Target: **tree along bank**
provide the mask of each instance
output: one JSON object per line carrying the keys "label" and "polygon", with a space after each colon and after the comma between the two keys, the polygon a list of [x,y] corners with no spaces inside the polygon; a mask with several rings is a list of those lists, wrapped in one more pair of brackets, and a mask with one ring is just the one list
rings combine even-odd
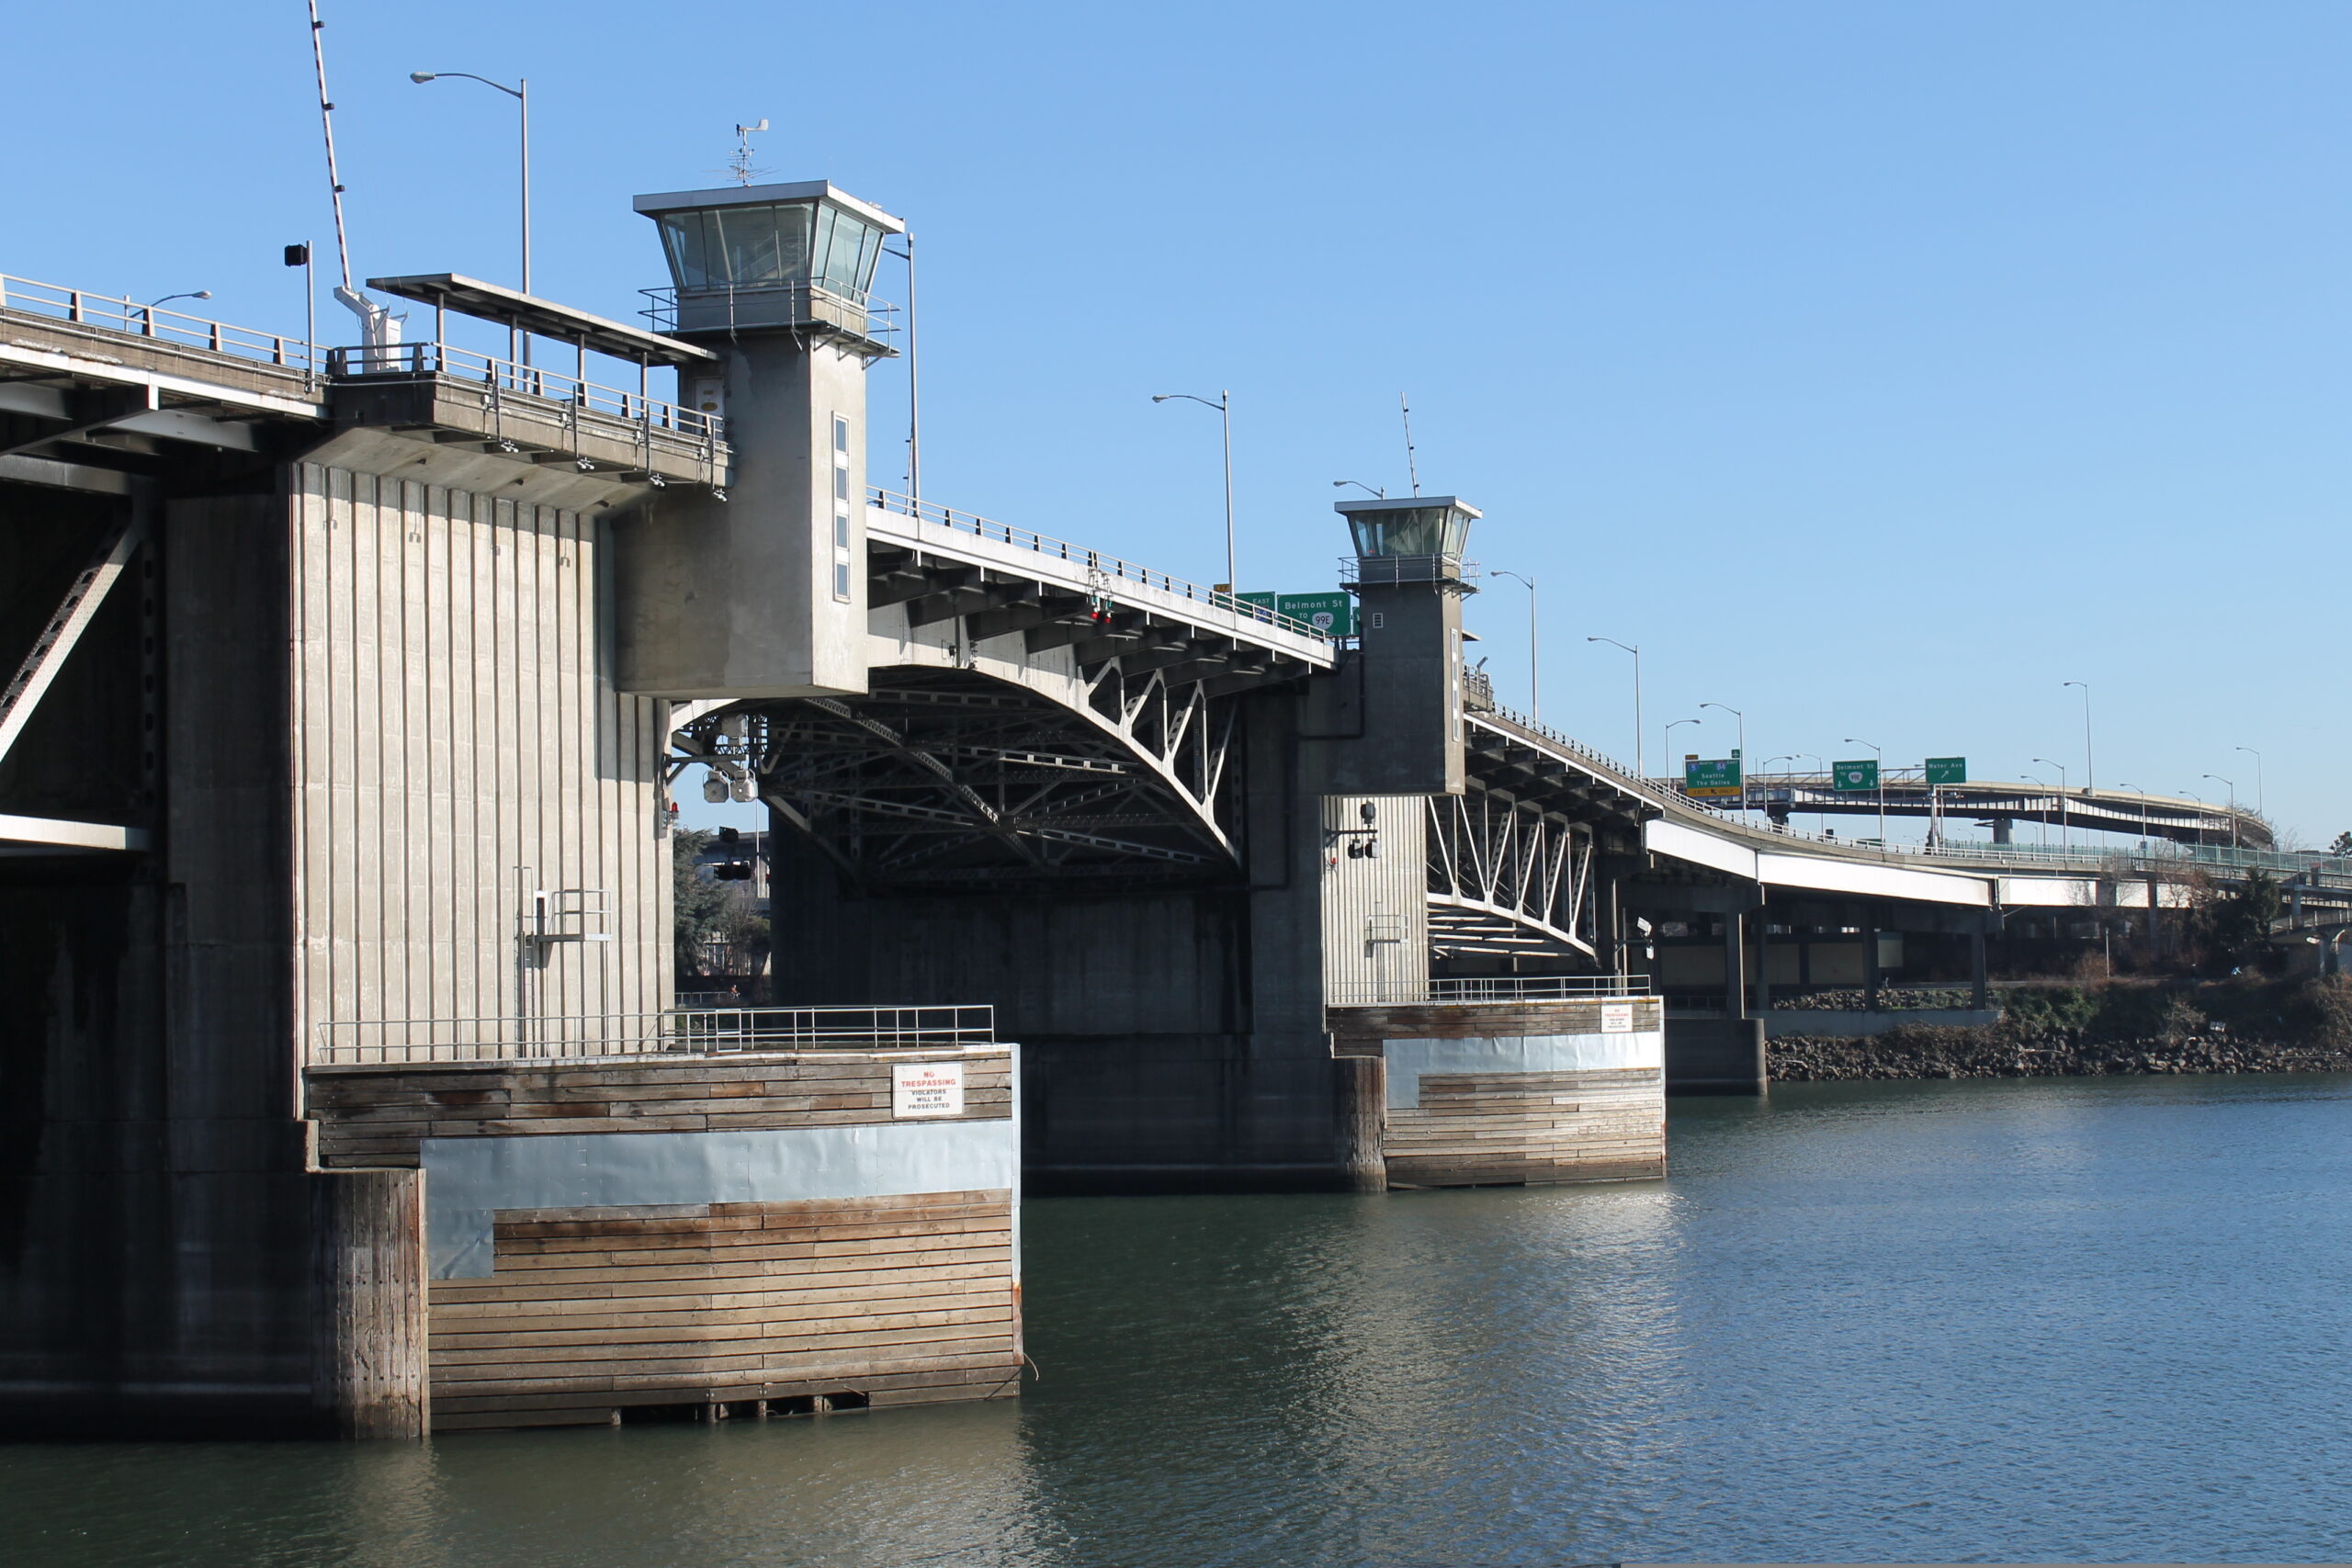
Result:
{"label": "tree along bank", "polygon": [[2007,989],[2002,1022],[1979,1028],[1905,1023],[1873,1038],[1783,1036],[1768,1042],[1770,1077],[1782,1081],[2352,1070],[2352,981],[2330,976],[2286,981],[2242,979],[2188,986],[2112,984],[2088,987],[2057,987]]}

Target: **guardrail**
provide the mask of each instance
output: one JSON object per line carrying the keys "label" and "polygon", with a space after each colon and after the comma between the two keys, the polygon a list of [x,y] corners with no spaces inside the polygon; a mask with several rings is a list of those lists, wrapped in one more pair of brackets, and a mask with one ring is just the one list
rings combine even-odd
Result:
{"label": "guardrail", "polygon": [[327,352],[329,374],[345,379],[408,378],[439,376],[485,387],[494,397],[511,393],[572,411],[605,415],[644,430],[672,433],[693,441],[715,443],[724,439],[724,418],[534,366],[520,365],[442,343],[428,341],[374,346],[336,346]]}
{"label": "guardrail", "polygon": [[317,348],[303,339],[242,327],[136,302],[129,297],[110,297],[0,273],[0,309],[11,310],[311,373],[318,367]]}
{"label": "guardrail", "polygon": [[1453,1005],[1485,1002],[1640,998],[1653,994],[1648,976],[1495,976],[1354,982],[1336,986],[1327,997],[1328,1006]]}
{"label": "guardrail", "polygon": [[1516,728],[1583,761],[1593,763],[1616,775],[1614,782],[1630,792],[1645,795],[1660,803],[1695,808],[1696,803],[1639,777],[1634,771],[1599,750],[1515,710],[1498,705],[1477,716]]}
{"label": "guardrail", "polygon": [[1551,728],[1505,707],[1471,716],[1515,730],[1608,772],[1619,787],[1693,818],[1704,818],[1732,833],[1814,845],[1892,863],[2017,864],[2021,867],[2167,874],[2201,868],[2230,870],[2257,869],[2316,879],[2324,886],[2352,886],[2352,859],[2309,852],[2253,851],[2148,840],[2145,848],[2111,849],[1977,844],[1947,840],[1937,845],[1886,845],[1875,840],[1848,838],[1777,824],[1729,822],[1721,813],[1730,804],[1701,801],[1665,783],[1639,778],[1621,762]]}
{"label": "guardrail", "polygon": [[713,1055],[830,1050],[888,1051],[956,1048],[995,1043],[993,1008],[983,1004],[892,1007],[829,1006],[676,1010],[656,1013],[594,1014],[539,1019],[497,1018],[329,1021],[320,1025],[312,1066],[419,1064],[594,1059],[670,1054]]}
{"label": "guardrail", "polygon": [[1078,566],[1103,579],[1105,591],[1117,582],[1132,582],[1181,598],[1195,601],[1254,622],[1328,644],[1331,637],[1309,624],[1225,592],[1064,541],[967,513],[912,499],[879,487],[868,486],[867,499],[869,505],[980,538],[1034,551]]}
{"label": "guardrail", "polygon": [[717,320],[695,319],[690,330],[718,330],[735,324],[739,315],[747,318],[745,324],[775,325],[773,302],[783,297],[786,317],[816,322],[828,319],[815,308],[824,304],[861,321],[864,337],[888,346],[898,331],[898,307],[866,292],[802,280],[787,280],[758,287],[701,288],[682,291],[673,286],[639,289],[652,303],[639,312],[664,333],[679,331],[683,310],[706,309],[724,311]]}

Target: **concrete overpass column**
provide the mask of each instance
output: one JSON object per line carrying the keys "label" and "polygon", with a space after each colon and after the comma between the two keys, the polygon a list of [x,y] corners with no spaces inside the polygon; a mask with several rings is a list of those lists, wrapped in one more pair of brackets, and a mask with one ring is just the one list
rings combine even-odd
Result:
{"label": "concrete overpass column", "polygon": [[1742,935],[1746,915],[1734,910],[1725,914],[1724,920],[1725,949],[1725,1011],[1728,1018],[1736,1020],[1746,1016],[1745,976]]}
{"label": "concrete overpass column", "polygon": [[1759,908],[1755,913],[1754,942],[1756,967],[1756,976],[1754,993],[1754,1010],[1759,1017],[1769,1014],[1770,1008],[1770,985],[1769,972],[1769,908]]}
{"label": "concrete overpass column", "polygon": [[1972,1007],[1981,1011],[1988,1006],[1988,996],[1985,933],[1981,928],[1971,932],[1969,938],[1972,977]]}
{"label": "concrete overpass column", "polygon": [[2012,843],[2013,829],[2013,820],[2006,817],[1996,817],[1991,823],[1994,844],[2006,845]]}
{"label": "concrete overpass column", "polygon": [[1882,978],[1879,946],[1879,929],[1874,913],[1865,917],[1862,929],[1865,1001],[1866,1010],[1876,1011],[1879,1007]]}

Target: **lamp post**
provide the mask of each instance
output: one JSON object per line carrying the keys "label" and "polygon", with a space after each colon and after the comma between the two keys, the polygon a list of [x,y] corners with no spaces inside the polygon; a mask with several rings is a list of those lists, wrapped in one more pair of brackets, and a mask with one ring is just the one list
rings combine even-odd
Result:
{"label": "lamp post", "polygon": [[2065,766],[2050,760],[2037,757],[2031,760],[2034,763],[2051,766],[2060,772],[2059,802],[2061,816],[2061,852],[2070,849],[2067,792],[2068,788],[2068,772]]}
{"label": "lamp post", "polygon": [[1378,499],[1386,500],[1385,491],[1352,479],[1337,479],[1332,482],[1333,488],[1340,488],[1353,486]]}
{"label": "lamp post", "polygon": [[2238,825],[2234,801],[2234,781],[2210,773],[2202,774],[2201,778],[2224,783],[2228,792],[2228,809],[2231,825],[2231,847],[2234,850],[2239,847]]}
{"label": "lamp post", "polygon": [[153,313],[156,308],[162,304],[177,299],[209,299],[213,296],[209,289],[168,294],[143,305],[145,327],[145,335],[153,336],[155,333]]}
{"label": "lamp post", "polygon": [[1644,745],[1642,701],[1641,652],[1637,645],[1629,645],[1607,637],[1588,636],[1588,643],[1605,642],[1628,652],[1633,658],[1634,717],[1636,746],[1636,776],[1647,782]]}
{"label": "lamp post", "polygon": [[1886,850],[1887,827],[1883,749],[1876,744],[1858,738],[1845,738],[1840,744],[1866,746],[1872,750],[1877,762],[1876,768],[1881,832],[1878,845],[1883,852]]}
{"label": "lamp post", "polygon": [[2078,681],[2065,681],[2061,687],[2079,687],[2083,693],[2086,772],[2086,795],[2096,791],[2096,779],[2092,748],[2091,688],[2087,683]]}
{"label": "lamp post", "polygon": [[1713,708],[1733,713],[1737,723],[1738,740],[1737,752],[1742,779],[1742,791],[1740,810],[1744,813],[1747,808],[1747,762],[1745,742],[1744,712],[1719,703],[1703,702],[1698,705],[1702,709]]}
{"label": "lamp post", "polygon": [[2241,745],[2233,748],[2253,756],[2257,763],[2257,791],[2256,812],[2258,816],[2265,814],[2264,761],[2262,753],[2257,750]]}
{"label": "lamp post", "polygon": [[1531,716],[1540,723],[1540,659],[1537,582],[1533,579],[1508,570],[1495,570],[1489,575],[1520,581],[1530,592],[1529,616],[1531,697]]}
{"label": "lamp post", "polygon": [[1223,423],[1227,572],[1226,592],[1231,594],[1239,591],[1235,561],[1234,504],[1230,439],[1229,390],[1222,389],[1216,401],[1191,394],[1155,394],[1151,400],[1156,404],[1170,400],[1191,400],[1219,411]]}
{"label": "lamp post", "polygon": [[2119,783],[2118,788],[2133,790],[2142,796],[2143,840],[2151,844],[2153,840],[2152,822],[2152,811],[2148,791],[2126,783]]}
{"label": "lamp post", "polygon": [[1664,728],[1662,735],[1663,743],[1667,746],[1667,757],[1670,768],[1673,756],[1671,736],[1672,729],[1682,725],[1702,725],[1703,721],[1695,717],[1691,717],[1669,722]]}
{"label": "lamp post", "polygon": [[[443,73],[412,72],[411,81],[421,85],[447,76],[473,80],[517,99],[519,110],[520,147],[520,254],[521,292],[527,296],[532,293],[529,131],[527,78],[518,78],[518,85],[510,87],[499,82],[469,73]],[[520,333],[520,362],[528,365],[530,351],[529,333]]]}

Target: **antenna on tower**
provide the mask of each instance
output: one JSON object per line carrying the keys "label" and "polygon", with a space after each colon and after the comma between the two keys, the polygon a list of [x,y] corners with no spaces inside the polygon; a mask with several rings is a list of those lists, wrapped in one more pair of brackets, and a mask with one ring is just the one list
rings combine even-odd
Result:
{"label": "antenna on tower", "polygon": [[739,149],[729,162],[729,168],[740,185],[749,187],[756,175],[766,172],[754,166],[752,160],[750,135],[769,130],[771,122],[763,117],[754,125],[737,124],[735,130],[739,138]]}
{"label": "antenna on tower", "polygon": [[329,97],[323,59],[323,22],[319,16],[318,0],[309,0],[310,24],[334,218],[340,280],[334,296],[359,317],[364,343],[371,348],[399,343],[401,317],[394,316],[389,308],[368,299],[354,288],[342,195],[345,189],[339,177],[332,119],[334,106]]}
{"label": "antenna on tower", "polygon": [[1409,408],[1404,393],[1400,392],[1400,406],[1408,466],[1408,475],[1412,494],[1417,497],[1419,492],[1415,451],[1410,427]]}

